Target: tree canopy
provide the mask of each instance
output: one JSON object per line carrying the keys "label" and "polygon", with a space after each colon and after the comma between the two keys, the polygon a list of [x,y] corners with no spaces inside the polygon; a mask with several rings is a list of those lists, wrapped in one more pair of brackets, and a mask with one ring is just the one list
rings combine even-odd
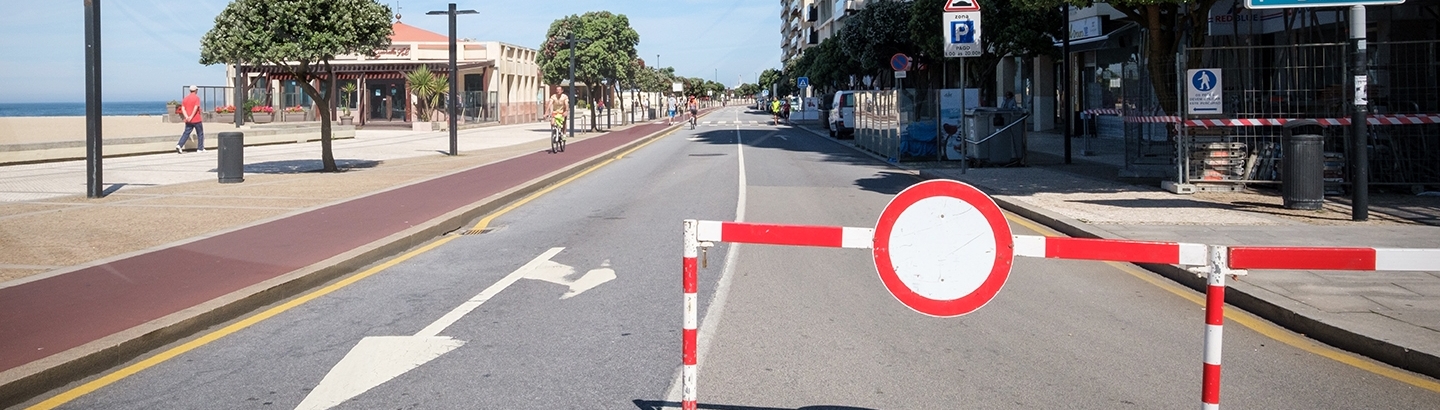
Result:
{"label": "tree canopy", "polygon": [[331,147],[332,135],[330,125],[331,93],[323,93],[312,83],[319,78],[335,78],[329,62],[338,55],[359,54],[374,56],[375,51],[389,46],[392,32],[389,7],[372,0],[234,0],[215,18],[213,28],[201,38],[200,63],[205,65],[222,64],[267,64],[280,67],[296,78],[305,93],[314,100],[321,123],[322,160],[324,171],[337,171]]}
{"label": "tree canopy", "polygon": [[[635,48],[639,41],[639,35],[630,25],[627,16],[606,11],[600,11],[564,17],[551,23],[537,58],[544,81],[549,84],[559,84],[568,79],[572,52],[575,57],[575,79],[588,85],[591,90],[601,90],[601,84],[608,80],[612,85],[622,80],[637,80],[637,53]],[[572,49],[568,39],[573,33],[576,43]],[[591,93],[591,100],[599,96]]]}
{"label": "tree canopy", "polygon": [[[1176,92],[1178,78],[1174,59],[1183,44],[1192,47],[1203,46],[1208,26],[1209,11],[1218,0],[1108,0],[1107,4],[1144,28],[1147,36],[1147,46],[1142,50],[1146,56],[1146,67],[1154,93],[1162,110],[1168,114],[1178,113],[1178,98]],[[1094,5],[1093,0],[1015,0],[1031,8],[1059,8],[1067,2],[1073,7],[1088,7]],[[1188,60],[1187,68],[1200,68],[1201,60]]]}

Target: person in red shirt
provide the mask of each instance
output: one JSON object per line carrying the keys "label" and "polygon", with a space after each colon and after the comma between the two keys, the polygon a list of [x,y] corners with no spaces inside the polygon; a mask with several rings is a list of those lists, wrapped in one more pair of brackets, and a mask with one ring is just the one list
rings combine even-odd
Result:
{"label": "person in red shirt", "polygon": [[185,123],[185,129],[176,147],[177,153],[184,153],[183,149],[184,145],[188,139],[192,130],[196,133],[197,147],[197,152],[204,152],[204,135],[200,100],[197,94],[198,87],[192,84],[189,88],[189,94],[183,99],[180,107],[181,113],[181,117]]}

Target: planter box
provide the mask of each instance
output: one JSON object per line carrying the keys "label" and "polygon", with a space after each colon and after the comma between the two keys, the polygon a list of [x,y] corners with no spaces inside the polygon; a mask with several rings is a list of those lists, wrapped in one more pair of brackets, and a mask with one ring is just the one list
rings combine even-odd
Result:
{"label": "planter box", "polygon": [[353,117],[351,116],[341,116],[343,117],[339,117],[339,124],[342,125],[352,125],[353,123]]}
{"label": "planter box", "polygon": [[305,112],[283,112],[283,122],[301,122],[307,120],[307,116]]}
{"label": "planter box", "polygon": [[253,113],[251,114],[253,122],[258,123],[269,123],[274,121],[274,114],[270,113]]}
{"label": "planter box", "polygon": [[416,121],[412,123],[412,130],[420,132],[428,132],[433,131],[433,127],[431,122],[425,121]]}

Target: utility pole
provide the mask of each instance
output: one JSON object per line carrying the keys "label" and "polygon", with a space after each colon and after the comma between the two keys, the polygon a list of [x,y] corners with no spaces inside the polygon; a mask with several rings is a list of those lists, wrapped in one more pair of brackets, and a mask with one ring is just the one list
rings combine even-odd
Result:
{"label": "utility pole", "polygon": [[1368,217],[1368,137],[1367,120],[1368,102],[1367,95],[1368,77],[1366,33],[1367,24],[1366,7],[1361,4],[1350,7],[1350,39],[1355,51],[1353,73],[1354,110],[1352,118],[1352,134],[1350,150],[1352,171],[1352,221],[1366,221]]}

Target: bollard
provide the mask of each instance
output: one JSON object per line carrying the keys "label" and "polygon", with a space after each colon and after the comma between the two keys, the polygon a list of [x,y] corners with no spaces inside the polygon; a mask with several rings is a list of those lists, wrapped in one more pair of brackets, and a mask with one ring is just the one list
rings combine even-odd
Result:
{"label": "bollard", "polygon": [[222,132],[217,135],[219,139],[217,172],[219,183],[243,183],[243,132]]}

